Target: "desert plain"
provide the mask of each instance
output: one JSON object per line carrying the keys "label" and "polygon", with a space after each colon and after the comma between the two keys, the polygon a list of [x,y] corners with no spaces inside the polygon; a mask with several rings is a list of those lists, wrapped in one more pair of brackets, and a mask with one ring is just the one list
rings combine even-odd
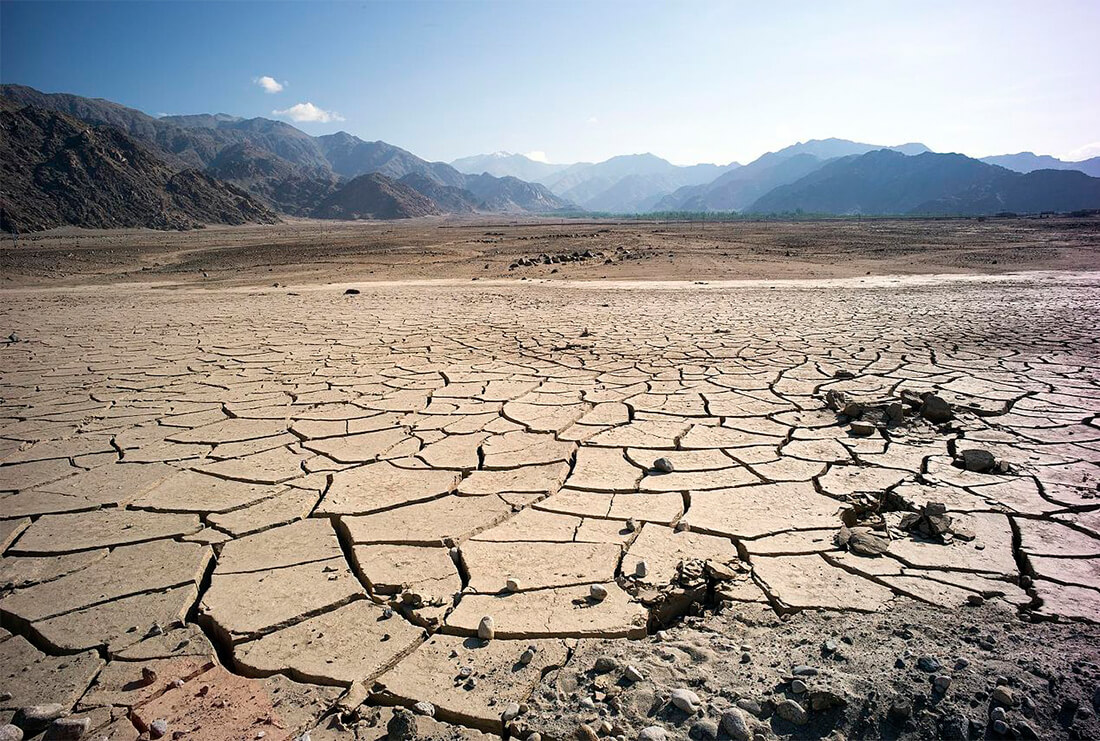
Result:
{"label": "desert plain", "polygon": [[14,722],[31,738],[309,739],[443,739],[1100,738],[1100,708],[1100,221],[1095,218],[693,223],[415,220],[405,223],[288,223],[184,232],[59,230],[3,242],[0,263],[0,724]]}

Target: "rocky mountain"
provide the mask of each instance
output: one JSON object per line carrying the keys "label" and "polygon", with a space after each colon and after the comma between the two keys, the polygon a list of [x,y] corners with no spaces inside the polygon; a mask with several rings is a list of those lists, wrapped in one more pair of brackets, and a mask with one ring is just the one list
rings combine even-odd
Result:
{"label": "rocky mountain", "polygon": [[[817,169],[830,159],[861,154],[881,148],[874,145],[834,138],[800,142],[777,151],[765,154],[748,164],[725,173],[705,184],[681,188],[656,202],[651,210],[658,211],[741,211],[774,188],[794,182]],[[887,148],[908,155],[914,155],[929,151],[923,144],[910,143]]]}
{"label": "rocky mountain", "polygon": [[513,177],[503,177],[499,178],[486,174],[480,175],[469,175],[465,177],[465,187],[478,200],[480,210],[496,212],[515,213],[529,212],[534,213],[547,213],[575,207],[571,202],[557,196],[544,186],[539,184],[526,182]]}
{"label": "rocky mountain", "polygon": [[418,173],[410,173],[401,178],[398,182],[411,188],[432,201],[441,213],[456,214],[474,213],[478,210],[480,205],[474,195],[466,189],[440,184],[428,176]]}
{"label": "rocky mountain", "polygon": [[748,207],[749,212],[778,213],[799,211],[813,213],[881,215],[983,215],[1007,211],[1027,213],[1100,208],[1100,180],[1074,171],[1042,170],[1027,174],[1015,172],[958,154],[937,154],[928,152],[910,157],[896,151],[878,150],[863,154],[835,159],[796,181],[776,188]]}
{"label": "rocky mountain", "polygon": [[1047,155],[1037,155],[1031,152],[1023,152],[1015,154],[1000,155],[981,158],[982,162],[1003,167],[1017,172],[1026,173],[1043,169],[1068,170],[1076,170],[1084,173],[1092,177],[1100,177],[1100,157],[1095,157],[1081,161],[1066,161]]}
{"label": "rocky mountain", "polygon": [[247,142],[242,142],[223,148],[206,169],[207,173],[219,179],[233,184],[253,194],[278,211],[297,216],[308,216],[328,196],[337,190],[342,182],[340,178],[322,169],[313,169],[294,164],[270,152]]}
{"label": "rocky mountain", "polygon": [[0,97],[0,213],[0,228],[6,231],[35,231],[68,224],[90,228],[143,227],[162,229],[188,229],[208,223],[229,224],[277,222],[277,215],[250,195],[203,172],[192,169],[177,170],[164,162],[135,138],[112,126],[94,126],[64,114]]}
{"label": "rocky mountain", "polygon": [[496,152],[488,155],[476,155],[455,160],[449,164],[461,173],[476,175],[486,173],[499,177],[511,176],[526,181],[541,182],[542,179],[561,171],[570,166],[565,164],[552,164],[533,160],[524,155],[505,152]]}
{"label": "rocky mountain", "polygon": [[371,173],[354,178],[322,201],[312,213],[318,218],[357,220],[362,219],[398,219],[439,214],[440,210],[432,200],[405,184],[378,173]]}
{"label": "rocky mountain", "polygon": [[[576,206],[556,197],[543,187],[514,179],[474,176],[470,188],[469,177],[443,162],[428,162],[403,149],[381,141],[368,142],[343,132],[316,138],[286,123],[263,118],[246,119],[226,114],[202,114],[156,118],[110,101],[65,94],[48,94],[21,85],[2,85],[0,95],[15,101],[55,111],[95,124],[115,127],[140,141],[174,170],[205,169],[239,185],[284,213],[299,215],[314,212],[322,200],[335,193],[339,181],[377,172],[394,181],[415,174],[447,189],[475,189],[478,193],[464,196],[451,190],[435,191],[441,199],[436,211],[466,213],[471,202],[483,210],[503,209],[512,212],[525,211],[525,203],[538,212]],[[418,178],[410,182],[426,191],[429,187]]]}

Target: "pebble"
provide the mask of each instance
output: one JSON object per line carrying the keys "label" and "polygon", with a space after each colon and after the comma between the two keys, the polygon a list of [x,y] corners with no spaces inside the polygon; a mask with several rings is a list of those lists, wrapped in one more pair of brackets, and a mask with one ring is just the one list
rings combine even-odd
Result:
{"label": "pebble", "polygon": [[79,741],[90,728],[91,719],[87,717],[81,718],[75,718],[67,717],[54,720],[47,729],[46,738],[61,741]]}
{"label": "pebble", "polygon": [[636,577],[643,578],[647,576],[649,571],[647,561],[643,560],[639,560],[636,565],[634,573]]}
{"label": "pebble", "polygon": [[834,652],[838,649],[838,645],[836,641],[831,639],[828,639],[823,642],[822,647],[822,652],[826,654],[830,654]]}
{"label": "pebble", "polygon": [[590,598],[596,601],[602,601],[608,597],[608,591],[606,587],[600,584],[591,584],[589,591]]}
{"label": "pebble", "polygon": [[434,717],[436,711],[435,707],[431,702],[425,701],[416,702],[413,707],[414,712],[420,715],[428,717]]}
{"label": "pebble", "polygon": [[664,728],[657,726],[651,726],[642,730],[638,736],[638,741],[667,741],[668,735]]}
{"label": "pebble", "polygon": [[418,724],[416,716],[406,708],[400,707],[394,708],[392,716],[387,724],[387,730],[388,738],[397,741],[410,741],[418,737]]}
{"label": "pebble", "polygon": [[533,660],[535,656],[535,652],[533,647],[529,647],[525,649],[519,658],[519,663],[525,666],[529,664]]}
{"label": "pebble", "polygon": [[629,532],[635,532],[639,529],[637,523],[633,518],[629,518],[626,522],[625,528]]}
{"label": "pebble", "polygon": [[628,665],[624,671],[624,677],[632,682],[641,682],[644,678],[643,674],[633,665]]}
{"label": "pebble", "polygon": [[538,732],[534,732],[527,736],[526,741],[542,741],[541,736]]}
{"label": "pebble", "polygon": [[1039,737],[1038,733],[1032,725],[1026,721],[1019,721],[1015,727],[1016,733],[1021,737],[1027,739],[1038,739]]}
{"label": "pebble", "polygon": [[792,669],[791,673],[796,676],[816,676],[819,672],[817,668],[806,665],[795,665]]}
{"label": "pebble", "polygon": [[993,455],[986,450],[978,449],[969,449],[960,451],[959,460],[964,468],[968,471],[975,472],[989,472],[995,467],[996,461]]}
{"label": "pebble", "polygon": [[501,716],[503,722],[507,723],[517,717],[520,713],[520,707],[518,703],[513,701],[508,703]]}
{"label": "pebble", "polygon": [[859,436],[869,436],[875,433],[876,427],[872,424],[868,422],[859,420],[855,420],[850,423],[849,428],[852,434]]}
{"label": "pebble", "polygon": [[931,673],[937,671],[942,667],[939,661],[933,657],[927,656],[920,656],[917,661],[917,666],[920,670]]}
{"label": "pebble", "polygon": [[708,719],[701,719],[693,724],[689,732],[689,736],[694,739],[718,739],[718,725],[715,721]]}
{"label": "pebble", "polygon": [[510,578],[506,580],[505,588],[509,592],[518,592],[520,588],[520,585],[518,580],[514,578]]}
{"label": "pebble", "polygon": [[385,606],[382,610],[382,619],[389,619],[393,617],[394,612],[391,606]]}
{"label": "pebble", "polygon": [[1007,723],[1003,720],[997,720],[993,722],[992,727],[994,732],[999,735],[1006,735],[1008,731],[1009,727]]}
{"label": "pebble", "polygon": [[0,741],[22,741],[24,736],[22,729],[12,724],[7,724],[0,727]]}
{"label": "pebble", "polygon": [[596,741],[599,737],[595,730],[585,723],[578,726],[574,736],[580,741]]}
{"label": "pebble", "polygon": [[970,720],[965,716],[960,714],[952,714],[944,718],[940,725],[940,737],[946,741],[967,741],[969,738]]}
{"label": "pebble", "polygon": [[670,473],[674,471],[674,466],[671,460],[665,457],[661,457],[654,460],[653,469],[659,472],[666,473]]}
{"label": "pebble", "polygon": [[478,637],[483,640],[492,640],[495,636],[495,624],[493,618],[490,616],[484,616],[479,623],[478,632]]}
{"label": "pebble", "polygon": [[168,722],[164,719],[156,719],[150,724],[149,729],[150,737],[154,739],[163,737],[168,731]]}
{"label": "pebble", "polygon": [[990,714],[990,717],[992,721],[1002,720],[1002,721],[1007,719],[1007,714],[1003,707],[994,707]]}
{"label": "pebble", "polygon": [[948,675],[939,675],[934,678],[933,683],[936,690],[941,693],[946,693],[951,684],[952,678]]}
{"label": "pebble", "polygon": [[796,725],[805,725],[808,721],[808,715],[805,709],[798,703],[789,699],[785,699],[776,706],[776,714],[785,720]]}
{"label": "pebble", "polygon": [[45,729],[50,722],[65,715],[69,711],[67,707],[57,703],[22,707],[17,711],[13,719],[14,724],[20,727],[26,732],[37,732]]}
{"label": "pebble", "polygon": [[737,707],[750,713],[756,716],[760,715],[762,710],[760,704],[756,701],[750,698],[741,698],[736,701]]}
{"label": "pebble", "polygon": [[680,688],[672,691],[671,696],[671,701],[674,706],[687,713],[692,714],[697,710],[701,700],[695,693],[687,689]]}
{"label": "pebble", "polygon": [[994,690],[992,694],[994,701],[1002,705],[1011,706],[1015,703],[1015,699],[1013,691],[1008,687],[1004,685],[998,685]]}
{"label": "pebble", "polygon": [[607,673],[613,671],[618,668],[618,663],[614,658],[605,655],[597,658],[594,665],[594,670],[599,673]]}
{"label": "pebble", "polygon": [[800,679],[794,679],[791,683],[791,691],[795,694],[804,694],[808,689],[805,683]]}
{"label": "pebble", "polygon": [[750,741],[752,734],[748,721],[740,708],[732,708],[724,713],[721,718],[721,728],[735,741]]}

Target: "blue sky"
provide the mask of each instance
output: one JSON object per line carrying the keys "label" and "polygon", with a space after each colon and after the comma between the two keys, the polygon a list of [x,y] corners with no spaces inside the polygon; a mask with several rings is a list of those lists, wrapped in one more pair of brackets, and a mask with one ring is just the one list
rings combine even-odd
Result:
{"label": "blue sky", "polygon": [[550,161],[600,160],[616,154],[650,151],[678,163],[746,161],[795,141],[833,136],[885,144],[920,141],[938,151],[959,151],[976,156],[1028,150],[1074,158],[1100,155],[1100,46],[1094,38],[1100,25],[1100,3],[1094,0],[1029,2],[525,2],[105,3],[0,3],[0,80],[114,100],[152,114],[214,112],[283,118],[314,135],[343,129],[366,139],[384,139],[434,161],[496,150],[545,153]]}

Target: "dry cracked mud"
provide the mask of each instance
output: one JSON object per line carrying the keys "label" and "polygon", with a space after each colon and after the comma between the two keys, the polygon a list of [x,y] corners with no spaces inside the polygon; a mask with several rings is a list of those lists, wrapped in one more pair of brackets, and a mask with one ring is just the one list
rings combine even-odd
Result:
{"label": "dry cracked mud", "polygon": [[1044,274],[979,279],[917,279],[729,285],[363,284],[354,296],[330,287],[164,291],[141,286],[4,292],[0,362],[0,721],[28,724],[25,708],[59,702],[53,713],[88,721],[87,738],[269,739],[416,738],[738,738],[1096,738],[1100,700],[1100,274]]}

